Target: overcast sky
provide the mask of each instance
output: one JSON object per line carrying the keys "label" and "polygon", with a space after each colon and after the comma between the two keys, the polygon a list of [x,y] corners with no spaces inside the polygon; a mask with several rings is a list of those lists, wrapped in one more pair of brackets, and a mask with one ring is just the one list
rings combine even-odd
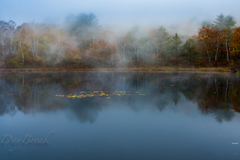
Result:
{"label": "overcast sky", "polygon": [[132,26],[134,25],[147,26],[172,25],[183,23],[195,23],[195,24],[199,23],[203,20],[214,20],[221,12],[225,15],[233,15],[240,25],[240,17],[240,0],[182,0],[116,0],[118,1],[112,0],[0,0],[0,20],[8,21],[13,20],[19,24],[26,22],[46,22],[50,21],[56,23],[60,23],[70,14],[78,14],[82,12],[89,13],[91,12],[95,14],[99,20],[99,24],[106,26]]}

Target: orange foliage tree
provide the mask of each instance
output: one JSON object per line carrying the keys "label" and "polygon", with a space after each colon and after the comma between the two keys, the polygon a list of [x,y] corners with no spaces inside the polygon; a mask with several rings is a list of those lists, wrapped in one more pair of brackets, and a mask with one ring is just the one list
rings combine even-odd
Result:
{"label": "orange foliage tree", "polygon": [[113,66],[114,64],[118,59],[118,55],[116,53],[116,46],[105,41],[101,40],[96,43],[90,44],[90,49],[86,50],[88,51],[86,52],[89,58],[89,62],[92,64],[95,64],[97,66],[107,67],[108,66]]}
{"label": "orange foliage tree", "polygon": [[239,68],[240,64],[239,65],[240,55],[240,27],[236,29],[234,33],[234,37],[232,41],[231,47],[233,48],[232,55],[235,67]]}

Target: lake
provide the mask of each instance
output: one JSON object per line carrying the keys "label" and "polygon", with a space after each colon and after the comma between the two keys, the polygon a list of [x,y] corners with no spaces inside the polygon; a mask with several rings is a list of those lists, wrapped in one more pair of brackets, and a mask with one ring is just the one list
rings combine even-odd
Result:
{"label": "lake", "polygon": [[171,73],[150,73],[98,72],[74,72],[64,73],[59,72],[55,73],[0,73],[0,139],[1,143],[0,150],[0,156],[2,160],[41,160],[46,159],[67,160],[157,160],[162,159],[171,160],[214,160],[234,160],[240,159],[240,76],[229,74]]}

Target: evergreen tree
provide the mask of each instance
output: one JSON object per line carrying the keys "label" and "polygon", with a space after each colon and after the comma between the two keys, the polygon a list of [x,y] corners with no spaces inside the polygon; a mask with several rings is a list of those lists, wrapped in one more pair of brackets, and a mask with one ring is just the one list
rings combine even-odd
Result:
{"label": "evergreen tree", "polygon": [[191,66],[197,64],[195,63],[199,61],[199,52],[197,50],[197,44],[193,39],[189,39],[189,41],[188,39],[182,47],[181,55],[180,55],[183,59],[183,60],[187,62],[187,64]]}

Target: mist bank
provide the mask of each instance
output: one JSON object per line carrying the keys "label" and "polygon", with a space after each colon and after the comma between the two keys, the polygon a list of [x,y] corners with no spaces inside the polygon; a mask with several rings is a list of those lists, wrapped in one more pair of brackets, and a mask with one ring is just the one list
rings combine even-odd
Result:
{"label": "mist bank", "polygon": [[213,22],[204,21],[201,28],[198,28],[198,35],[189,35],[187,25],[186,26],[186,33],[174,33],[174,28],[179,28],[176,26],[166,28],[162,26],[158,26],[146,29],[139,26],[135,26],[131,29],[119,32],[103,28],[98,22],[96,15],[92,14],[81,13],[78,15],[71,15],[66,18],[64,25],[32,23],[25,23],[18,25],[13,21],[6,22],[0,20],[0,66],[2,69],[21,68],[46,68],[79,69],[108,68],[142,68],[177,67],[179,68],[192,67],[198,68],[203,67],[229,67],[235,72],[239,69],[240,56],[240,27],[236,27],[236,21],[233,16],[220,14]]}

